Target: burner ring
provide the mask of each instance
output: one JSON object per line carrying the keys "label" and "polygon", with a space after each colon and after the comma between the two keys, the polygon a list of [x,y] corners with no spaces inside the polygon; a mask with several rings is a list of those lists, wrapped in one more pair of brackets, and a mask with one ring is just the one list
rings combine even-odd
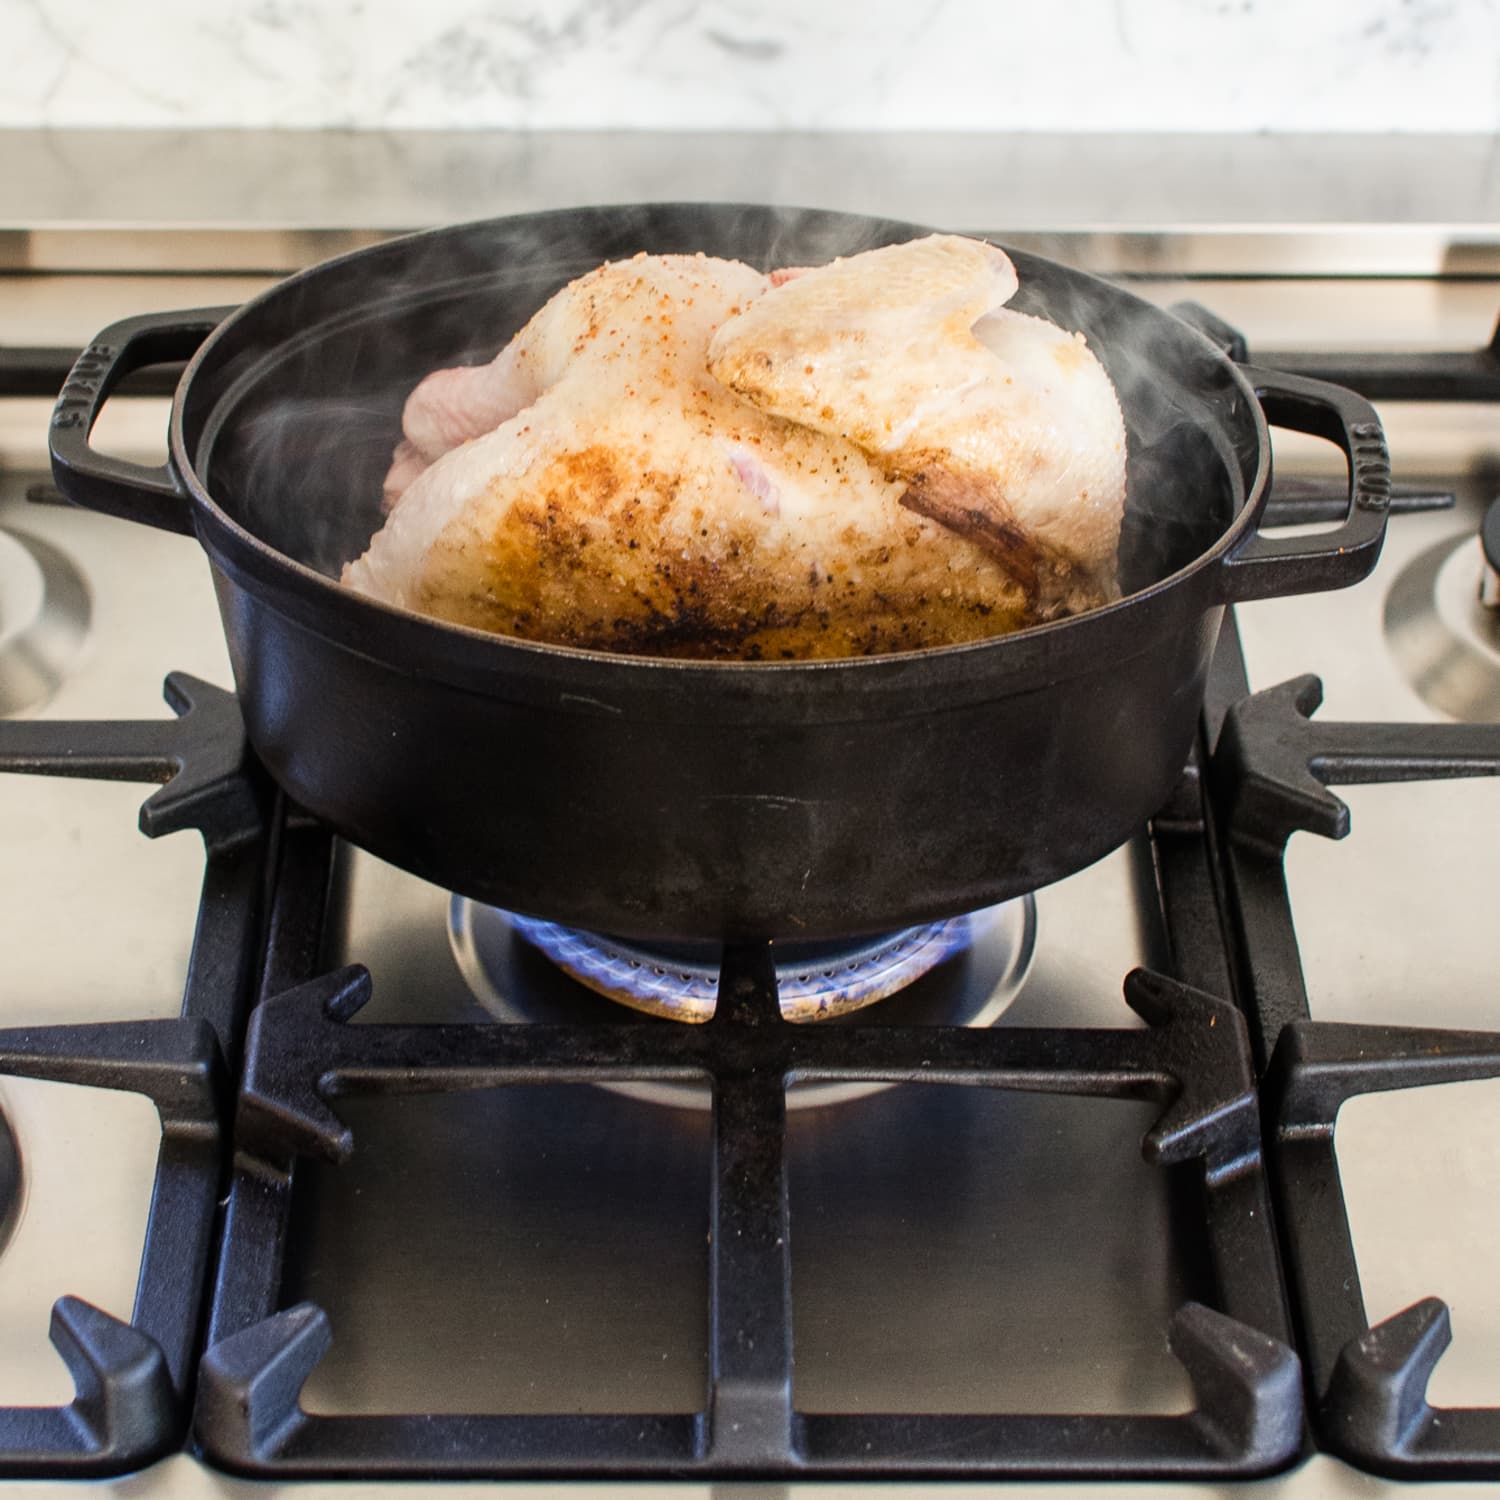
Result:
{"label": "burner ring", "polygon": [[1483,558],[1479,539],[1470,534],[1440,541],[1414,557],[1396,578],[1385,600],[1384,625],[1390,648],[1411,687],[1431,708],[1459,720],[1488,723],[1500,717],[1500,620],[1478,600]]}
{"label": "burner ring", "polygon": [[37,537],[9,529],[0,529],[0,716],[19,715],[43,705],[52,698],[74,664],[87,637],[91,618],[91,602],[87,585],[71,560],[53,545]]}
{"label": "burner ring", "polygon": [[[969,918],[960,916],[849,944],[784,945],[775,962],[781,1011],[789,1021],[813,1021],[846,1013],[890,996],[969,944]],[[690,1023],[705,1023],[713,1014],[719,978],[717,945],[666,945],[658,949],[620,939],[582,932],[540,919],[511,914],[512,927],[572,977],[604,996],[648,1013]]]}
{"label": "burner ring", "polygon": [[[1035,951],[1038,919],[1036,899],[1029,895],[935,925],[958,940],[943,960],[931,959],[936,948],[926,948],[926,970],[880,1001],[853,1012],[806,1014],[816,1024],[991,1027],[1022,991]],[[480,1006],[495,1019],[505,1024],[575,1022],[585,1015],[602,1023],[657,1025],[642,1009],[598,998],[523,937],[518,924],[527,920],[458,895],[449,902],[449,940],[456,964]],[[602,1087],[656,1104],[693,1109],[708,1107],[708,1093],[702,1086],[655,1080],[604,1082]],[[859,1099],[892,1087],[888,1083],[827,1081],[801,1084],[787,1092],[788,1109],[818,1107]],[[783,969],[822,974],[832,945],[784,944]],[[718,945],[690,950],[676,949],[666,962],[654,959],[664,970],[702,965],[717,986]],[[888,936],[844,944],[845,962],[858,964],[856,950],[907,948]],[[899,935],[920,949],[925,927]]]}

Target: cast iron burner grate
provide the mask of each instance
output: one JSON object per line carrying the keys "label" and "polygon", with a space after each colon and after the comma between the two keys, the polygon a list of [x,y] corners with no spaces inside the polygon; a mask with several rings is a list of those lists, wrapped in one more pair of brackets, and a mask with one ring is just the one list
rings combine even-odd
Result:
{"label": "cast iron burner grate", "polygon": [[1341,1104],[1360,1094],[1500,1076],[1500,1033],[1318,1022],[1311,1019],[1283,866],[1287,839],[1299,829],[1341,839],[1350,829],[1349,811],[1327,786],[1500,774],[1500,724],[1325,723],[1311,717],[1322,698],[1322,683],[1309,675],[1240,700],[1228,712],[1215,754],[1212,779],[1224,838],[1224,861],[1241,961],[1237,985],[1248,1000],[1257,1055],[1269,1061],[1265,1091],[1278,1208],[1320,1445],[1367,1469],[1408,1478],[1500,1476],[1500,1409],[1434,1409],[1426,1400],[1427,1381],[1451,1338],[1447,1307],[1431,1296],[1372,1328],[1367,1319],[1336,1157],[1335,1124]]}
{"label": "cast iron burner grate", "polygon": [[[1339,724],[1314,720],[1322,683],[1309,675],[1250,696],[1232,616],[1216,659],[1205,711],[1210,742],[1217,741],[1210,775],[1220,878],[1235,959],[1234,990],[1248,1021],[1258,1069],[1264,1069],[1268,1140],[1283,1249],[1307,1372],[1315,1436],[1320,1446],[1367,1470],[1400,1477],[1500,1478],[1500,1409],[1433,1409],[1426,1400],[1427,1381],[1450,1338],[1447,1307],[1429,1297],[1373,1328],[1368,1324],[1335,1152],[1335,1122],[1340,1105],[1357,1094],[1500,1076],[1500,1034],[1316,1022],[1310,1011],[1284,870],[1286,840],[1299,829],[1339,839],[1349,831],[1349,811],[1327,788],[1329,784],[1384,783],[1500,774],[1500,724]],[[1260,353],[1266,365],[1350,386],[1372,400],[1500,402],[1500,329],[1487,347],[1447,353]],[[1200,308],[1182,311],[1237,358],[1249,357],[1242,337]]]}
{"label": "cast iron burner grate", "polygon": [[201,832],[207,852],[200,910],[179,1019],[0,1029],[0,1073],[145,1094],[157,1108],[163,1130],[133,1312],[128,1324],[73,1296],[61,1295],[52,1312],[51,1339],[75,1380],[75,1399],[65,1408],[0,1408],[0,1476],[101,1475],[135,1469],[180,1445],[186,1433],[221,1174],[225,1059],[236,1060],[248,1008],[264,875],[265,831],[261,776],[250,760],[233,695],[185,676],[172,676],[166,694],[179,718],[143,723],[6,722],[0,725],[0,771],[166,784],[141,807],[141,828],[151,838],[191,827]]}
{"label": "cast iron burner grate", "polygon": [[[200,1372],[194,1431],[206,1457],[232,1470],[265,1476],[776,1476],[1221,1475],[1266,1473],[1292,1462],[1302,1449],[1301,1369],[1288,1344],[1259,1143],[1258,1109],[1244,1025],[1232,1007],[1172,978],[1139,970],[1126,980],[1126,999],[1150,1024],[1144,1029],[797,1026],[780,1015],[769,944],[726,948],[715,1017],[703,1025],[563,1024],[348,1025],[372,992],[368,974],[358,966],[273,988],[251,1020],[236,1128],[236,1155],[210,1339]],[[297,1160],[310,1153],[341,1161],[354,1141],[327,1101],[342,1095],[441,1092],[536,1083],[704,1079],[714,1083],[709,1389],[703,1410],[685,1415],[313,1415],[299,1406],[300,1391],[337,1332],[316,1305],[280,1306],[280,1274]],[[1197,1165],[1204,1229],[1222,1308],[1185,1303],[1172,1321],[1170,1340],[1198,1400],[1186,1415],[809,1415],[793,1410],[784,1089],[790,1079],[940,1083],[1162,1101],[1163,1111],[1142,1145],[1152,1163]],[[305,829],[285,847],[275,921],[284,938],[306,955],[330,856],[327,837]]]}

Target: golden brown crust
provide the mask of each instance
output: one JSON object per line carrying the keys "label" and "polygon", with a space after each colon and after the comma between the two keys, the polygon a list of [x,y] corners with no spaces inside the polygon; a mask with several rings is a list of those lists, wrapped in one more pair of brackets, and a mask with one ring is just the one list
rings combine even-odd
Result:
{"label": "golden brown crust", "polygon": [[[483,530],[459,523],[449,527],[430,551],[415,606],[457,624],[528,639],[589,649],[702,659],[785,660],[860,656],[970,641],[1017,628],[1035,619],[1025,594],[982,556],[959,557],[957,568],[933,573],[933,524],[918,517],[875,538],[846,527],[846,550],[827,568],[793,564],[788,550],[744,530],[722,539],[701,524],[692,535],[693,508],[683,508],[673,476],[634,466],[617,448],[595,448],[560,455]],[[940,544],[961,554],[969,549],[949,537]]]}

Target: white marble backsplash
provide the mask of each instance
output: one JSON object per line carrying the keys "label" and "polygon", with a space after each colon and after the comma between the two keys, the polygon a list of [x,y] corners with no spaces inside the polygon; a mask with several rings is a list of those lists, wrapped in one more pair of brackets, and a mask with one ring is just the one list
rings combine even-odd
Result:
{"label": "white marble backsplash", "polygon": [[1424,132],[1490,132],[1500,126],[1500,0],[926,0],[485,0],[0,0],[0,126],[646,129]]}

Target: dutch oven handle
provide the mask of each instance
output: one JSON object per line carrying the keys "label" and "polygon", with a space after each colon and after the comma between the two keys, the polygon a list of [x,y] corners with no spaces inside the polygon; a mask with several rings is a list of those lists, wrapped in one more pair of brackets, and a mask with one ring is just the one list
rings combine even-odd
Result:
{"label": "dutch oven handle", "polygon": [[144,366],[186,360],[235,308],[220,307],[136,316],[110,325],[80,354],[60,392],[51,421],[49,444],[52,471],[58,488],[67,499],[83,507],[179,533],[192,534],[191,499],[171,465],[148,466],[102,455],[90,446],[90,434],[105,400],[123,377]]}
{"label": "dutch oven handle", "polygon": [[1230,603],[1348,586],[1370,575],[1383,544],[1390,502],[1390,462],[1384,434],[1375,409],[1358,393],[1330,383],[1245,365],[1240,368],[1260,401],[1269,424],[1329,439],[1342,449],[1349,464],[1350,502],[1346,518],[1332,531],[1309,536],[1269,537],[1253,530],[1225,560],[1220,575],[1223,598]]}

